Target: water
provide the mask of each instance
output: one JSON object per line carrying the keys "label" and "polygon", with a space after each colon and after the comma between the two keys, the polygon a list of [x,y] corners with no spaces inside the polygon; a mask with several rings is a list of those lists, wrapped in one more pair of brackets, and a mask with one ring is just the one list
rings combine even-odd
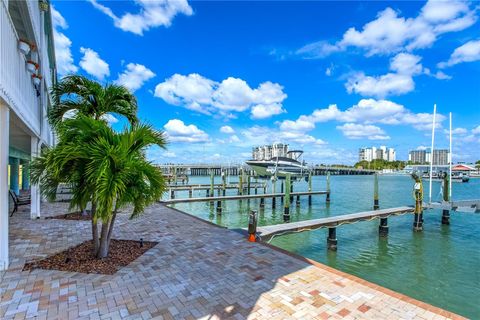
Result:
{"label": "water", "polygon": [[[329,252],[326,248],[326,229],[291,234],[274,237],[271,243],[277,246],[418,299],[474,319],[480,319],[480,214],[451,212],[451,226],[441,226],[441,210],[429,210],[424,212],[424,232],[412,232],[413,215],[407,215],[388,218],[389,230],[388,238],[378,238],[378,220],[341,226],[337,230],[338,252]],[[314,196],[312,206],[308,207],[307,196],[302,197],[300,208],[296,208],[295,201],[291,206],[291,221],[305,220],[371,210],[373,205],[373,176],[331,176],[331,205],[326,207],[324,195]],[[283,223],[283,207],[277,198],[277,209],[271,210],[271,199],[266,199],[264,211],[259,209],[259,199],[239,201],[227,201],[223,203],[222,215],[215,215],[215,209],[206,203],[175,204],[176,208],[223,226],[231,228],[245,228],[248,224],[248,210],[258,210],[260,226]],[[410,205],[414,203],[412,192],[413,180],[407,176],[379,176],[379,195],[381,208]],[[452,199],[456,200],[480,198],[480,179],[472,179],[467,183],[453,183]],[[325,190],[326,180],[324,176],[313,177],[313,190]],[[433,182],[432,200],[437,201],[441,199],[439,182]],[[307,191],[308,185],[304,182],[294,183],[294,191]],[[192,177],[190,183],[209,183],[209,177]],[[428,200],[428,182],[424,181],[425,200]],[[188,192],[178,192],[176,198],[188,197]],[[196,191],[193,196],[205,196],[205,191]],[[227,194],[236,194],[237,190],[227,190]],[[216,177],[215,183],[221,183],[220,178]],[[281,189],[277,184],[277,193]],[[267,193],[272,191],[270,185]]]}

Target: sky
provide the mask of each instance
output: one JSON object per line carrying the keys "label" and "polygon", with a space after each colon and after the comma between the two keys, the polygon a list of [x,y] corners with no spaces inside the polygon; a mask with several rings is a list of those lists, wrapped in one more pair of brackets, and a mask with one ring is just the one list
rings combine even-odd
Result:
{"label": "sky", "polygon": [[[237,2],[170,0],[90,1],[54,1],[52,10],[58,74],[80,73],[103,83],[120,83],[133,91],[139,101],[139,119],[165,132],[169,142],[167,149],[151,148],[147,154],[155,163],[239,163],[251,157],[251,147],[278,142],[288,143],[292,148],[305,150],[304,160],[312,164],[355,164],[359,147],[384,146],[396,148],[397,160],[408,160],[408,151],[430,147],[434,103],[437,107],[435,138],[435,148],[448,148],[449,112],[453,120],[453,161],[472,162],[480,159],[480,3],[457,1],[334,2],[320,1],[298,2],[276,1],[251,1]],[[109,115],[108,120],[115,129],[122,129],[127,123],[121,116]]]}

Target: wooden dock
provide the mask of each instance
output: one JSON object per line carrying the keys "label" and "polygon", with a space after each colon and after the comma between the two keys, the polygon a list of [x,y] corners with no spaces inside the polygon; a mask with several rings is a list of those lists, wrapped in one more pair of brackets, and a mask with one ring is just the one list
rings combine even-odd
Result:
{"label": "wooden dock", "polygon": [[343,224],[369,220],[378,218],[383,219],[393,215],[400,215],[414,212],[414,207],[404,206],[402,207],[390,208],[356,213],[336,216],[324,218],[302,221],[272,225],[269,226],[257,227],[257,236],[264,240],[268,240],[275,235],[294,232],[306,231],[325,227],[330,228],[335,228]]}
{"label": "wooden dock", "polygon": [[[186,203],[199,202],[211,202],[215,201],[236,200],[258,199],[267,198],[272,198],[283,197],[286,195],[282,193],[276,193],[274,194],[260,194],[242,195],[220,196],[192,198],[188,198],[174,199],[160,201],[161,203],[166,204]],[[293,197],[298,196],[304,196],[319,195],[328,194],[328,191],[313,191],[309,192],[307,191],[305,192],[292,192],[289,194]]]}
{"label": "wooden dock", "polygon": [[473,200],[463,200],[448,202],[434,202],[424,205],[429,209],[433,209],[450,210],[458,212],[473,213],[480,213],[480,199],[475,199]]}

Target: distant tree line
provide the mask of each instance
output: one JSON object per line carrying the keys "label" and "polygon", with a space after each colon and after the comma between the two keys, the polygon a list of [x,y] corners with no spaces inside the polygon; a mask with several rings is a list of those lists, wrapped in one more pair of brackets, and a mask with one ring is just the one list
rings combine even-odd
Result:
{"label": "distant tree line", "polygon": [[370,162],[365,160],[358,162],[354,165],[355,168],[362,169],[369,169],[378,170],[389,169],[400,170],[404,169],[407,164],[405,161],[389,161],[381,159],[375,159],[371,161]]}

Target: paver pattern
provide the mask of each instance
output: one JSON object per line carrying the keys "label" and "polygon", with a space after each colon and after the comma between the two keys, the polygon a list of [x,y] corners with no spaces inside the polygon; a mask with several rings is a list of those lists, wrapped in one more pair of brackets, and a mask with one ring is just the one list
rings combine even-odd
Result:
{"label": "paver pattern", "polygon": [[[417,301],[319,264],[315,265],[258,243],[249,243],[241,234],[200,221],[195,218],[159,204],[148,208],[141,218],[129,221],[127,214],[121,214],[116,225],[114,238],[159,241],[158,245],[114,275],[85,274],[47,270],[22,271],[25,261],[42,258],[91,238],[89,221],[49,220],[29,220],[28,207],[24,207],[10,219],[10,237],[11,265],[8,271],[0,273],[0,319],[7,319],[192,319],[407,319],[433,319],[462,318],[453,314]],[[67,203],[43,204],[43,214],[53,215],[66,213]]]}

